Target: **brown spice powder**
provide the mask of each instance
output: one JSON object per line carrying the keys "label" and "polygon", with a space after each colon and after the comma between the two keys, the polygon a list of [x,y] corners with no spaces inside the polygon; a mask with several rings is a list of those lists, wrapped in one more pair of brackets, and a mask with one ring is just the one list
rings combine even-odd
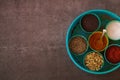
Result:
{"label": "brown spice powder", "polygon": [[71,51],[77,54],[81,54],[81,53],[85,52],[85,51],[87,48],[87,44],[84,38],[80,37],[75,37],[71,39],[69,43],[69,47]]}

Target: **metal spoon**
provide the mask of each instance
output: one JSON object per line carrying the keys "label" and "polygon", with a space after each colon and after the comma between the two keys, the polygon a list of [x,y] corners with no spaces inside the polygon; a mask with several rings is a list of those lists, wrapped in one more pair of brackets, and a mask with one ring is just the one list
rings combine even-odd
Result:
{"label": "metal spoon", "polygon": [[97,41],[96,46],[99,46],[101,49],[103,46],[102,47],[103,43],[103,37],[107,31],[108,30],[104,29],[103,30],[102,34],[99,40]]}
{"label": "metal spoon", "polygon": [[106,29],[103,29],[102,36],[100,37],[100,41],[101,40],[107,31]]}

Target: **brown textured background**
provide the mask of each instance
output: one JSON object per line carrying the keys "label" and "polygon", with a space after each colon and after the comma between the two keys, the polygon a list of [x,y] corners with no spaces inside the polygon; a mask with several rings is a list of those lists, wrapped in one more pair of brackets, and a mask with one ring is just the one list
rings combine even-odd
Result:
{"label": "brown textured background", "polygon": [[103,75],[95,75],[89,74],[75,67],[75,66],[69,58],[66,51],[65,44],[65,37],[67,29],[73,19],[81,13],[87,10],[92,9],[107,9],[112,11],[120,15],[120,1],[118,0],[0,0],[0,80],[120,80],[120,69],[117,70],[109,74]]}

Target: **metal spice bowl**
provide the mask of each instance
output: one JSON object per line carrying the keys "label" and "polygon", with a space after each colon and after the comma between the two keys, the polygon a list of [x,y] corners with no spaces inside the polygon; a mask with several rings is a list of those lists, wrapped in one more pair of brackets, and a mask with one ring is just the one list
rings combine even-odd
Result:
{"label": "metal spice bowl", "polygon": [[[76,66],[80,69],[81,69],[86,72],[93,74],[106,74],[112,72],[120,67],[120,63],[119,63],[116,65],[110,64],[105,58],[104,53],[105,55],[105,50],[100,52],[104,59],[104,64],[100,70],[96,71],[94,71],[87,69],[85,65],[84,64],[84,58],[88,52],[94,51],[90,48],[89,44],[87,50],[86,52],[85,52],[81,55],[77,55],[71,52],[69,48],[69,41],[72,37],[76,35],[80,35],[84,36],[87,40],[88,42],[88,37],[89,37],[91,33],[87,32],[83,30],[80,24],[80,21],[83,16],[87,14],[95,14],[99,17],[101,22],[100,25],[100,27],[96,30],[99,31],[100,31],[105,28],[108,23],[113,20],[117,20],[120,21],[120,17],[117,15],[107,10],[102,10],[98,9],[96,10],[90,10],[83,13],[76,17],[70,25],[67,32],[66,37],[66,46],[67,52],[70,58]],[[120,45],[120,40],[116,41],[109,39],[109,44],[108,46],[113,44],[117,44]]]}

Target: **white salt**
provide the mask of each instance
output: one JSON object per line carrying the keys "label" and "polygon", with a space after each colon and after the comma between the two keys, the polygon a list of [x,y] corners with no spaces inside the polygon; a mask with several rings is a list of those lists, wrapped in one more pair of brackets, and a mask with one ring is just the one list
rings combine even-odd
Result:
{"label": "white salt", "polygon": [[106,30],[107,28],[107,33],[108,37],[114,40],[116,40],[120,39],[120,22],[118,21],[114,21],[116,20],[112,21],[108,24]]}

